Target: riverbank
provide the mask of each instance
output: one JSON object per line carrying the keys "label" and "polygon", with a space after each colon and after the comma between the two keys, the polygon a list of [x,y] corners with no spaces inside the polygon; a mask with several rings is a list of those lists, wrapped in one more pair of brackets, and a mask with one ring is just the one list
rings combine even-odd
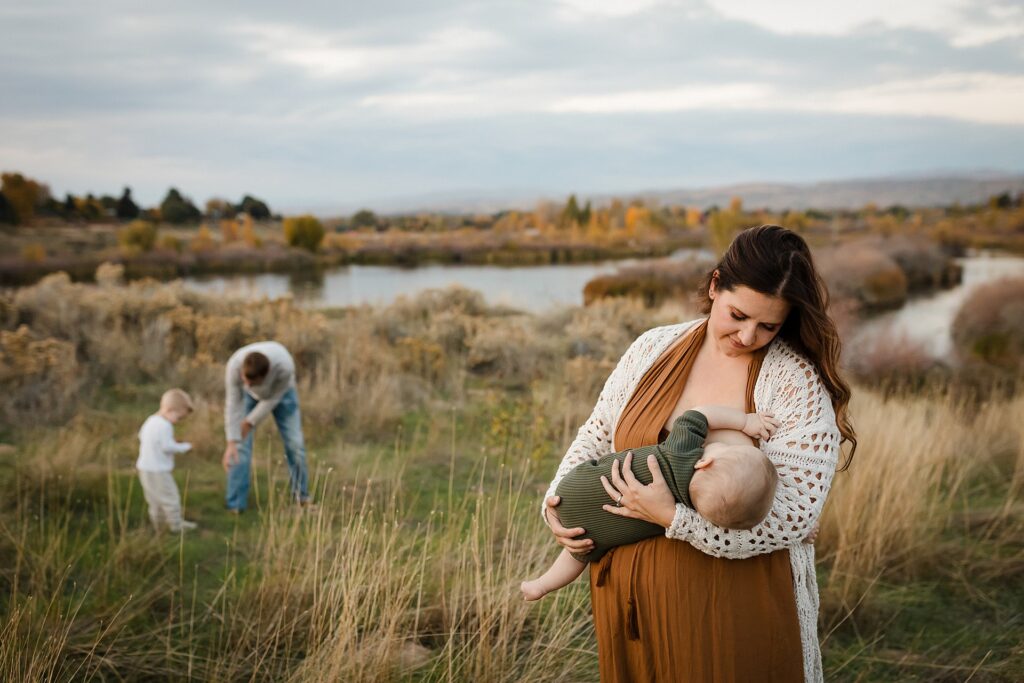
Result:
{"label": "riverbank", "polygon": [[[840,243],[825,243],[812,247],[813,256],[834,300],[863,316],[902,308],[911,296],[922,296],[954,287],[962,281],[963,270],[954,254],[935,243],[921,238],[861,236],[847,239]],[[599,276],[586,284],[584,292],[585,303],[616,297],[638,298],[651,308],[669,300],[692,297],[701,281],[716,263],[712,254],[685,259],[661,260],[625,267],[614,273]]]}
{"label": "riverbank", "polygon": [[[500,233],[480,230],[416,233],[403,231],[330,233],[316,253],[283,244],[277,224],[267,224],[254,231],[252,240],[218,241],[208,234],[207,239],[196,238],[196,232],[181,228],[166,231],[163,242],[148,251],[116,246],[118,226],[87,226],[82,236],[67,228],[20,228],[18,234],[8,231],[0,259],[0,286],[22,286],[34,283],[50,272],[65,271],[76,281],[89,281],[99,264],[109,262],[123,266],[128,279],[153,278],[163,280],[195,276],[267,273],[304,273],[347,265],[385,265],[411,267],[427,264],[516,265],[550,265],[665,256],[680,248],[699,246],[705,239],[701,233],[687,231],[592,242],[580,237],[534,233]],[[42,246],[49,230],[60,236],[48,250]]]}

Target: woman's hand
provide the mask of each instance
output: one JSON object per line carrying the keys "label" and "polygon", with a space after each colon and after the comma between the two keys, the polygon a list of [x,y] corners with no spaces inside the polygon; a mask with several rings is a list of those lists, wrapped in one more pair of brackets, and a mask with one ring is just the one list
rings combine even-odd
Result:
{"label": "woman's hand", "polygon": [[618,459],[612,463],[611,482],[605,477],[601,477],[602,484],[614,502],[603,506],[604,510],[620,516],[640,519],[668,528],[674,519],[676,508],[676,502],[672,493],[665,482],[656,458],[652,455],[648,455],[647,464],[652,476],[652,482],[649,486],[642,484],[631,471],[633,452],[629,451],[623,461],[623,470],[620,475]]}
{"label": "woman's hand", "polygon": [[561,525],[559,516],[556,508],[560,503],[560,496],[550,496],[546,501],[545,517],[552,532],[555,536],[556,542],[571,552],[584,554],[593,550],[594,544],[591,539],[578,539],[574,538],[586,532],[582,527],[567,529]]}

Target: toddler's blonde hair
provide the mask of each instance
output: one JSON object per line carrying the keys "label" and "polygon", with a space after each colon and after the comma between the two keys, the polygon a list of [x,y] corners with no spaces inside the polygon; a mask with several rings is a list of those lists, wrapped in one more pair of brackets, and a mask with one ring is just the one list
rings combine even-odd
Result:
{"label": "toddler's blonde hair", "polygon": [[166,391],[161,397],[160,406],[161,409],[169,409],[181,411],[186,415],[194,411],[192,399],[186,392],[179,388],[173,388]]}

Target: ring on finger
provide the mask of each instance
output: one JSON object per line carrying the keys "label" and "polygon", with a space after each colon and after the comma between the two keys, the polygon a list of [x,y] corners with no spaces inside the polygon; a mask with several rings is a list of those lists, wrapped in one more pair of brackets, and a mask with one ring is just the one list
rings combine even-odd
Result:
{"label": "ring on finger", "polygon": [[620,494],[618,498],[617,498],[615,502],[616,506],[621,507],[621,501],[623,497],[623,494]]}

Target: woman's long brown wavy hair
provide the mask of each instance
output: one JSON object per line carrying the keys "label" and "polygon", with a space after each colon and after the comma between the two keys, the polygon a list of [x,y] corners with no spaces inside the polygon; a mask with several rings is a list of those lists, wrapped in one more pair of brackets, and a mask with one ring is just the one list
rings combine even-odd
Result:
{"label": "woman's long brown wavy hair", "polygon": [[849,415],[850,388],[839,372],[841,344],[835,324],[828,314],[829,298],[827,287],[815,268],[810,250],[805,241],[796,233],[777,225],[763,225],[745,230],[737,235],[715,268],[706,275],[702,282],[698,300],[702,313],[710,313],[712,303],[709,294],[710,283],[717,277],[716,287],[730,291],[741,285],[763,294],[782,298],[792,307],[778,335],[814,364],[831,398],[842,439],[851,443],[850,456],[840,469],[848,467],[856,450],[857,440]]}

